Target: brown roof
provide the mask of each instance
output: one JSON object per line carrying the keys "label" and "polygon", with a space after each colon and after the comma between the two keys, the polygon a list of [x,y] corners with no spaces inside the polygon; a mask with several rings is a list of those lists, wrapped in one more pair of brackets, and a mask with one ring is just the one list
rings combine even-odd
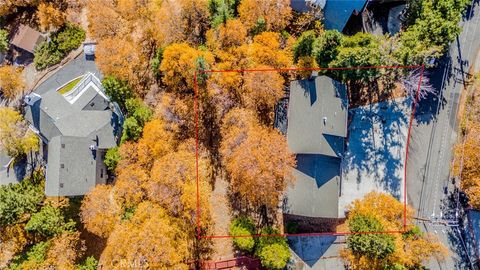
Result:
{"label": "brown roof", "polygon": [[37,45],[44,40],[44,39],[40,32],[37,31],[26,25],[21,24],[15,33],[10,43],[15,46],[22,49],[27,51],[33,53],[36,46]]}

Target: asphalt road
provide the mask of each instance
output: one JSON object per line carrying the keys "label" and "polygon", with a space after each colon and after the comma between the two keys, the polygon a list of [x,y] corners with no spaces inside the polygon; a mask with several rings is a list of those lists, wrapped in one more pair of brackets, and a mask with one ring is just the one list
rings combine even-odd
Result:
{"label": "asphalt road", "polygon": [[[417,210],[417,216],[430,221],[418,221],[418,225],[425,231],[436,234],[443,243],[448,247],[450,254],[443,263],[435,260],[426,266],[432,269],[471,269],[473,265],[467,254],[468,250],[461,235],[461,227],[456,227],[456,203],[449,199],[454,189],[454,185],[450,179],[450,169],[453,156],[452,152],[457,136],[457,128],[458,122],[456,117],[458,110],[459,98],[468,77],[468,71],[473,63],[480,48],[480,4],[477,0],[461,23],[462,31],[456,41],[452,43],[448,55],[441,60],[437,68],[428,71],[428,76],[438,92],[436,96],[431,96],[419,103],[412,128],[407,169],[407,202]],[[442,222],[450,222],[451,226],[446,226]]]}

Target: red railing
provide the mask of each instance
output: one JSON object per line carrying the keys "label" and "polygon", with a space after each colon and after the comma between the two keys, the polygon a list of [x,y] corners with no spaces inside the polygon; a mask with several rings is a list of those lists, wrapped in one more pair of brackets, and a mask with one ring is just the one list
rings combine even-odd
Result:
{"label": "red railing", "polygon": [[202,269],[208,270],[219,269],[230,269],[236,267],[244,267],[245,269],[254,270],[258,269],[258,270],[262,269],[261,266],[260,260],[255,258],[251,258],[246,256],[242,256],[242,257],[235,258],[227,260],[219,261],[204,261],[202,264]]}

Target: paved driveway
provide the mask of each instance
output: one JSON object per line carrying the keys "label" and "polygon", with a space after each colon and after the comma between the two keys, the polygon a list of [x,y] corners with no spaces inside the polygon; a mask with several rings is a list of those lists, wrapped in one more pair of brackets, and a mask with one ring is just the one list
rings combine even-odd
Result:
{"label": "paved driveway", "polygon": [[352,120],[349,126],[347,149],[342,166],[341,196],[339,203],[339,215],[344,217],[344,208],[354,200],[359,199],[371,191],[388,192],[400,200],[403,196],[404,166],[407,134],[411,108],[411,98],[401,98],[356,108],[351,110]]}

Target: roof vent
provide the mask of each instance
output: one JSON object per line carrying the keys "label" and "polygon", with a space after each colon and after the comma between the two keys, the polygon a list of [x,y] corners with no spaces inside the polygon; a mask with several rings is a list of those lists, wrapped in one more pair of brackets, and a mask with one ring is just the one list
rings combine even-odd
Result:
{"label": "roof vent", "polygon": [[327,117],[323,117],[323,122],[325,126],[327,122]]}
{"label": "roof vent", "polygon": [[94,151],[98,149],[97,145],[95,144],[93,144],[89,146],[89,149],[92,151]]}
{"label": "roof vent", "polygon": [[30,93],[32,94],[27,95],[24,97],[24,101],[27,105],[31,106],[39,100],[41,100],[41,96],[35,93]]}

